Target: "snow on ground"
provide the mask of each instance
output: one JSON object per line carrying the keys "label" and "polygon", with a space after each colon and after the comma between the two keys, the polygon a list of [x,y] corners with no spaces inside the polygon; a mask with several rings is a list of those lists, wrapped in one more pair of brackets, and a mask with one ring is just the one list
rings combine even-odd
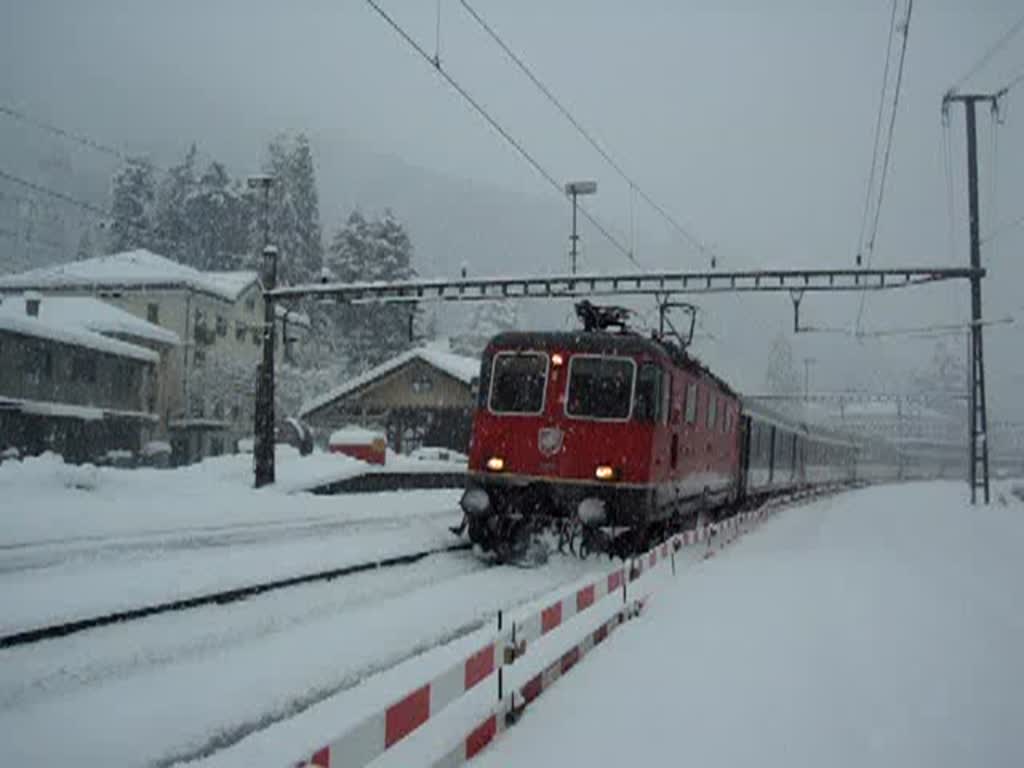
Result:
{"label": "snow on ground", "polygon": [[[130,470],[65,466],[54,456],[0,464],[0,497],[8,501],[0,515],[0,634],[66,620],[212,591],[448,545],[457,541],[447,528],[460,520],[457,490],[323,496],[284,493],[280,488],[252,490],[248,456],[223,457],[178,470]],[[355,472],[365,463],[323,454],[300,458],[293,452],[281,450],[283,480],[322,470],[324,464]]]}
{"label": "snow on ground", "polygon": [[530,707],[520,722],[473,763],[478,767],[591,765],[814,766],[1011,766],[1024,764],[1019,728],[1024,719],[1024,590],[1024,505],[1015,501],[971,508],[961,483],[934,483],[871,488],[784,512],[725,552],[658,591],[644,616],[626,626]]}
{"label": "snow on ground", "polygon": [[[275,592],[230,605],[166,615],[0,652],[0,765],[54,765],[67,764],[137,766],[165,765],[214,753],[281,720],[295,741],[280,744],[281,756],[296,759],[320,737],[368,715],[484,642],[491,631],[496,611],[546,593],[561,583],[578,581],[590,566],[568,558],[555,558],[545,569],[487,567],[468,551],[434,557],[413,565]],[[283,765],[289,761],[263,760],[258,764]],[[305,711],[312,719],[294,716]]]}

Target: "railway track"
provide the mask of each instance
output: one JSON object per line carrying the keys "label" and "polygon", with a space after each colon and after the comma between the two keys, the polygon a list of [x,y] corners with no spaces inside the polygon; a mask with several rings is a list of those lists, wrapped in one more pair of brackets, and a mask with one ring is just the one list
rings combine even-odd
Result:
{"label": "railway track", "polygon": [[51,624],[11,633],[0,637],[0,649],[10,648],[62,637],[101,627],[137,620],[161,614],[188,610],[209,605],[225,605],[259,595],[279,590],[371,571],[412,564],[432,555],[471,549],[471,544],[459,543],[443,547],[439,547],[335,568],[327,569],[219,591],[102,614],[86,618]]}

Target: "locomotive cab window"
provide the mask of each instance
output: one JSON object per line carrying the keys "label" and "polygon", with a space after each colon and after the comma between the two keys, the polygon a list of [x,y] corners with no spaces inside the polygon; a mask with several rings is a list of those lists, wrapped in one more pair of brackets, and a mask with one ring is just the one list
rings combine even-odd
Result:
{"label": "locomotive cab window", "polygon": [[633,381],[636,367],[634,361],[628,358],[620,358],[589,356],[574,356],[570,362],[569,378],[566,411],[569,416],[585,418],[623,420],[629,418],[633,391]]}
{"label": "locomotive cab window", "polygon": [[538,353],[525,353],[499,352],[494,358],[489,401],[490,409],[496,413],[536,414],[542,412],[546,387],[548,359],[546,355]]}
{"label": "locomotive cab window", "polygon": [[662,386],[663,376],[661,368],[653,363],[644,363],[640,368],[637,376],[635,396],[634,418],[638,421],[657,423],[662,421],[663,411],[663,405]]}

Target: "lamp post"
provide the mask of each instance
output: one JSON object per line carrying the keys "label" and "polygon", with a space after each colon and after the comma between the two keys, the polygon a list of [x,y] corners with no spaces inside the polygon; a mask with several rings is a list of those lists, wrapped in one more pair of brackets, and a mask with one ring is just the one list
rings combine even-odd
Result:
{"label": "lamp post", "polygon": [[274,441],[274,344],[275,316],[274,303],[268,294],[276,285],[278,249],[269,244],[269,192],[275,178],[262,174],[249,177],[247,183],[249,189],[263,189],[263,238],[262,257],[264,301],[263,346],[263,359],[259,368],[254,413],[254,439],[255,487],[262,487],[275,482]]}
{"label": "lamp post", "polygon": [[591,195],[597,192],[597,181],[576,181],[567,183],[564,188],[567,195],[571,196],[572,202],[572,229],[570,237],[571,247],[571,271],[574,275],[577,270],[578,242],[579,238],[577,231],[577,210],[578,206],[577,199],[579,195]]}

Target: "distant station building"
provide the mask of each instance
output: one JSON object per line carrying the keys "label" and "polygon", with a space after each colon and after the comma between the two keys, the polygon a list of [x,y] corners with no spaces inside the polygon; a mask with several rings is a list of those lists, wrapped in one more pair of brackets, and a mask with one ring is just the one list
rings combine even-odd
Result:
{"label": "distant station building", "polygon": [[70,461],[99,461],[111,454],[139,453],[160,431],[160,366],[179,344],[179,336],[96,299],[80,297],[56,298],[30,293],[0,298],[0,451],[22,455],[54,451]]}
{"label": "distant station building", "polygon": [[397,452],[407,453],[422,446],[442,447],[467,452],[480,363],[478,359],[459,355],[437,346],[424,346],[407,351],[343,383],[304,405],[299,415],[322,437],[351,424],[385,431],[389,448]]}

